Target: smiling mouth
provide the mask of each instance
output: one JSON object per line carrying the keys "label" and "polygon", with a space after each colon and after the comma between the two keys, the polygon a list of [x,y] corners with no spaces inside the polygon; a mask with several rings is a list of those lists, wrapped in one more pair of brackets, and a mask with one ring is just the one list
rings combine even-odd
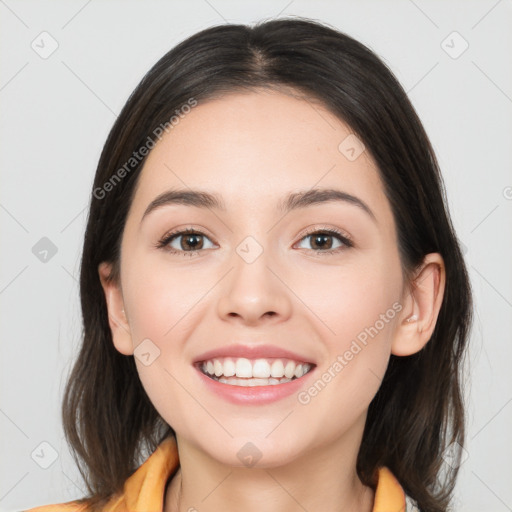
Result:
{"label": "smiling mouth", "polygon": [[312,370],[316,366],[312,363],[301,362],[280,358],[274,358],[250,360],[245,358],[227,358],[217,358],[210,360],[197,363],[196,366],[202,373],[213,380],[227,385],[244,387],[263,386],[270,386],[282,384],[296,380],[301,378]]}

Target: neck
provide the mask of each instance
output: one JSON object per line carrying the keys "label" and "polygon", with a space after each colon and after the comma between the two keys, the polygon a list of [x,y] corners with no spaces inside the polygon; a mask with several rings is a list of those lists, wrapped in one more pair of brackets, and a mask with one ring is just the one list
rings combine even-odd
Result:
{"label": "neck", "polygon": [[196,446],[177,436],[180,467],[167,488],[163,512],[188,512],[192,511],[213,512],[220,510],[227,512],[244,510],[244,512],[295,512],[301,509],[310,512],[371,512],[373,508],[374,494],[372,489],[363,485],[357,476],[356,467],[357,451],[360,441],[360,431],[358,439],[340,439],[333,443],[317,446],[285,465],[262,468],[241,468],[221,464]]}

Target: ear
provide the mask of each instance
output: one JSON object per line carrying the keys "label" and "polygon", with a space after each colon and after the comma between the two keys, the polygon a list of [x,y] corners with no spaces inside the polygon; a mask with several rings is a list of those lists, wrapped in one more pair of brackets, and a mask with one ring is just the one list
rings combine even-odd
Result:
{"label": "ear", "polygon": [[437,252],[426,255],[412,282],[408,284],[403,301],[404,307],[395,334],[391,349],[391,353],[397,356],[408,356],[420,351],[429,341],[434,330],[443,299],[446,279],[444,262],[442,256]]}
{"label": "ear", "polygon": [[120,285],[110,278],[112,268],[112,264],[103,261],[98,267],[99,276],[105,295],[108,313],[109,323],[115,348],[121,353],[125,355],[133,355],[134,349],[129,325],[124,310],[124,302]]}

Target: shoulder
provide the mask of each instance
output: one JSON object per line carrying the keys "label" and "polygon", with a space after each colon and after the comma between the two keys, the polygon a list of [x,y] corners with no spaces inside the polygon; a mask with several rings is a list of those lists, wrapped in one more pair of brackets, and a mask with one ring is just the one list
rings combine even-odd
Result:
{"label": "shoulder", "polygon": [[[111,512],[124,512],[129,509],[134,511],[161,510],[167,480],[175,473],[179,464],[179,459],[175,437],[171,436],[162,442],[148,458],[124,483],[122,491],[107,498],[103,504],[97,504],[95,509]],[[25,510],[22,512],[89,512],[91,508],[91,499],[83,499],[59,504],[45,505]]]}
{"label": "shoulder", "polygon": [[83,500],[79,501],[74,501],[58,504],[52,504],[40,506],[24,510],[23,512],[87,512],[88,508],[87,504]]}
{"label": "shoulder", "polygon": [[373,512],[382,512],[392,510],[403,512],[420,512],[416,502],[409,496],[405,492],[402,486],[389,468],[383,466],[378,469],[378,479],[375,497],[375,502]]}

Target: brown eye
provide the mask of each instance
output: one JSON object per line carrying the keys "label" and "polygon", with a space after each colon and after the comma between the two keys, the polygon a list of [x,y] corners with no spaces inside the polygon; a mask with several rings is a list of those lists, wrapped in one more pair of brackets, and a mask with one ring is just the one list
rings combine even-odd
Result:
{"label": "brown eye", "polygon": [[180,248],[184,250],[194,250],[201,249],[204,242],[202,239],[202,235],[194,234],[187,234],[185,235],[180,235],[181,241]]}
{"label": "brown eye", "polygon": [[332,235],[328,235],[321,233],[320,234],[310,235],[311,240],[311,244],[314,249],[331,249],[333,244]]}
{"label": "brown eye", "polygon": [[[319,230],[309,233],[301,239],[301,241],[309,239],[310,241],[311,250],[319,254],[332,254],[353,246],[353,243],[345,235],[333,230]],[[304,248],[308,249],[308,247],[299,247]]]}
{"label": "brown eye", "polygon": [[203,233],[188,229],[188,230],[179,231],[166,235],[157,245],[158,248],[162,248],[174,254],[176,253],[180,253],[184,255],[191,255],[205,249],[205,241],[210,239]]}

